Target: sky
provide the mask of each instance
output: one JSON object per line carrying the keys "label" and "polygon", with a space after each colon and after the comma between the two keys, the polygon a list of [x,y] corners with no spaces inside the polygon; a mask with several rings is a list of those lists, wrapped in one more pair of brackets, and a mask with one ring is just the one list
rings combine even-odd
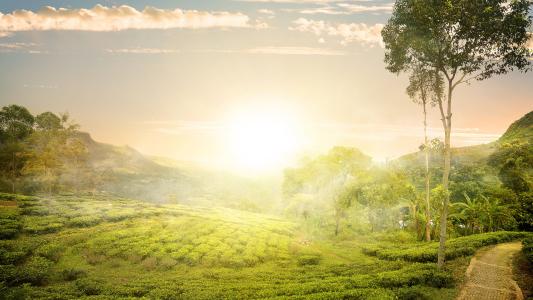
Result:
{"label": "sky", "polygon": [[[224,168],[259,169],[279,169],[295,163],[301,156],[321,154],[336,145],[357,147],[380,162],[417,150],[422,140],[422,109],[411,102],[405,93],[407,78],[386,72],[380,30],[390,16],[393,4],[390,0],[206,0],[202,1],[140,0],[135,1],[91,0],[76,1],[2,0],[0,4],[0,105],[17,104],[26,106],[35,114],[47,111],[59,113],[66,112],[98,141],[119,145],[129,145],[143,153]],[[458,88],[455,94],[452,145],[459,146],[486,143],[497,139],[511,123],[533,109],[533,73],[514,73]],[[433,108],[430,112],[430,136],[442,137],[438,112]]]}

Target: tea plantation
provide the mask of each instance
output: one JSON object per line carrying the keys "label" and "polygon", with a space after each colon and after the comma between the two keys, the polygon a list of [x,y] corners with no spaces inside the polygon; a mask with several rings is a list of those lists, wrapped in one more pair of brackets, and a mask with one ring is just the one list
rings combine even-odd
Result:
{"label": "tea plantation", "polygon": [[446,270],[438,271],[434,263],[436,243],[427,244],[410,239],[390,241],[390,236],[377,234],[346,240],[302,240],[303,231],[294,223],[270,216],[222,208],[203,208],[178,205],[158,205],[106,196],[90,197],[60,196],[40,198],[0,194],[0,298],[7,299],[293,299],[454,299],[457,285],[468,263],[468,257],[478,248],[490,244],[526,237],[524,233],[499,232],[450,240],[449,262]]}

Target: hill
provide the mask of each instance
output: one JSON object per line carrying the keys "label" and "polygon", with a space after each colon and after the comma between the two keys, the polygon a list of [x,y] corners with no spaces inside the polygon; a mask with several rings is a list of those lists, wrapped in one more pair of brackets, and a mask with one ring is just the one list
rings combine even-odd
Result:
{"label": "hill", "polygon": [[500,139],[497,141],[501,143],[519,139],[529,141],[533,140],[533,110],[521,118],[510,125],[510,126]]}
{"label": "hill", "polygon": [[[458,167],[468,165],[485,166],[489,157],[497,150],[502,143],[518,140],[532,141],[533,135],[533,111],[528,113],[518,120],[512,123],[503,135],[497,140],[491,143],[462,147],[458,147],[452,148],[452,165]],[[423,167],[425,163],[425,157],[423,152],[419,151],[402,156],[391,162],[403,168],[414,167]],[[431,164],[439,166],[442,165],[442,153],[436,152],[431,152]]]}
{"label": "hill", "polygon": [[73,197],[61,196],[42,198],[0,194],[0,293],[3,299],[39,298],[44,299],[120,299],[124,298],[163,299],[334,299],[345,298],[368,299],[427,298],[452,299],[456,293],[452,272],[462,273],[466,267],[464,255],[470,255],[474,249],[488,244],[519,238],[524,234],[501,232],[450,240],[450,258],[449,269],[439,272],[433,263],[437,242],[429,244],[417,242],[407,234],[395,235],[379,234],[355,237],[346,241],[310,240],[302,237],[302,233],[295,223],[271,216],[221,208],[192,207],[181,205],[159,205],[122,198],[104,197]]}
{"label": "hill", "polygon": [[100,179],[97,193],[105,193],[122,197],[130,197],[160,203],[174,203],[223,206],[253,211],[266,210],[272,210],[277,207],[278,189],[272,188],[280,185],[271,178],[257,179],[246,178],[226,172],[217,170],[210,170],[188,162],[179,162],[166,158],[147,156],[128,146],[117,146],[94,141],[88,133],[79,132],[78,137],[87,146],[89,171],[92,176]]}

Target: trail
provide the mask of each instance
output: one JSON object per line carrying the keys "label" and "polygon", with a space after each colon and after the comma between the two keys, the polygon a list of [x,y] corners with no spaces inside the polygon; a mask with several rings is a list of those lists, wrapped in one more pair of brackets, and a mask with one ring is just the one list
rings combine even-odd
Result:
{"label": "trail", "polygon": [[523,296],[521,290],[513,279],[512,272],[512,258],[516,253],[520,251],[522,246],[520,242],[507,243],[499,244],[487,250],[478,252],[472,259],[466,273],[466,282],[458,296],[458,300],[472,300],[476,299],[491,300],[506,300],[511,299],[522,300]]}

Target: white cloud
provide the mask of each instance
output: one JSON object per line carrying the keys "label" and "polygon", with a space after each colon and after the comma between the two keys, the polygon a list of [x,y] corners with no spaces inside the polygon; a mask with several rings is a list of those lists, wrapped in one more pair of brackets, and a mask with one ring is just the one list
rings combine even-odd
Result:
{"label": "white cloud", "polygon": [[174,49],[170,49],[150,48],[124,48],[122,49],[106,49],[107,54],[108,53],[117,54],[166,54],[179,53],[179,51]]}
{"label": "white cloud", "polygon": [[241,13],[219,12],[212,12],[176,9],[172,10],[147,7],[141,11],[126,5],[109,7],[97,5],[91,9],[78,9],[56,8],[47,6],[36,12],[25,10],[18,10],[8,14],[0,14],[0,32],[8,32],[42,30],[70,30],[93,31],[117,31],[131,29],[163,29],[178,28],[253,27],[248,16]]}
{"label": "white cloud", "polygon": [[392,3],[380,5],[375,5],[367,6],[356,4],[343,3],[339,3],[338,6],[343,8],[347,11],[351,13],[372,12],[392,12],[394,4]]}
{"label": "white cloud", "polygon": [[321,48],[305,47],[295,47],[286,46],[282,47],[261,47],[246,49],[211,49],[197,50],[193,52],[200,53],[215,53],[238,54],[249,54],[282,55],[307,55],[330,56],[335,56],[346,55],[347,53],[340,51],[328,49]]}
{"label": "white cloud", "polygon": [[341,43],[346,44],[352,42],[356,42],[370,46],[378,45],[382,46],[381,31],[384,25],[380,24],[369,25],[364,23],[346,23],[332,24],[328,22],[322,21],[309,20],[304,18],[300,18],[292,22],[294,26],[288,29],[303,32],[309,32],[321,37],[325,35],[337,37],[342,39]]}
{"label": "white cloud", "polygon": [[260,9],[259,8],[258,13],[269,15],[274,15],[275,13],[274,11],[267,9]]}
{"label": "white cloud", "polygon": [[0,43],[0,53],[8,53],[19,52],[33,54],[37,54],[46,53],[35,48],[39,45],[34,43],[29,43],[15,42],[13,43]]}
{"label": "white cloud", "polygon": [[393,3],[388,4],[376,5],[371,5],[369,6],[357,4],[343,3],[335,3],[335,5],[327,5],[320,7],[309,8],[300,10],[296,10],[292,9],[288,11],[296,11],[302,14],[317,14],[340,15],[347,15],[359,13],[388,13],[392,12],[393,8]]}
{"label": "white cloud", "polygon": [[334,56],[345,55],[345,53],[340,51],[319,48],[305,47],[263,47],[250,49],[244,51],[245,53],[256,54],[264,54],[285,55],[309,55],[330,56]]}
{"label": "white cloud", "polygon": [[[343,0],[236,0],[234,1],[247,2],[253,2],[274,3],[293,3],[312,4],[318,4],[331,3],[345,1]],[[367,1],[365,0],[361,0],[365,2]]]}

